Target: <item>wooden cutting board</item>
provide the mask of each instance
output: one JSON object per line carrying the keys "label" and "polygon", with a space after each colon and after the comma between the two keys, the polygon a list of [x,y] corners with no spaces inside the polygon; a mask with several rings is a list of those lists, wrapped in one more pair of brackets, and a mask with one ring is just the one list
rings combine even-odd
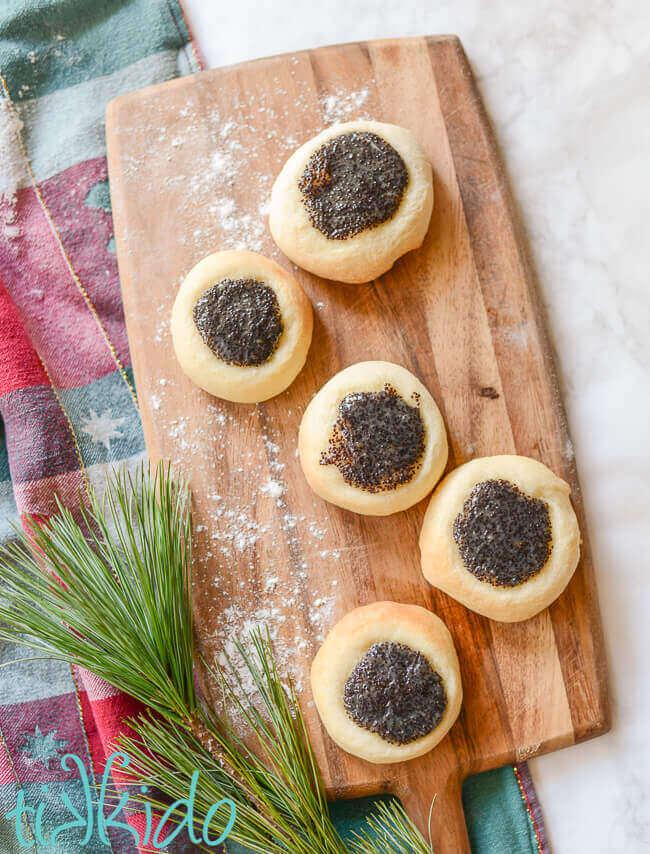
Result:
{"label": "wooden cutting board", "polygon": [[[296,677],[326,785],[333,798],[394,791],[423,828],[435,794],[432,828],[435,854],[469,852],[459,793],[465,775],[560,748],[607,731],[609,718],[605,668],[597,599],[576,471],[548,339],[522,235],[488,121],[460,41],[446,36],[349,44],[265,59],[184,78],[118,98],[109,105],[107,126],[111,191],[128,332],[148,451],[153,459],[169,458],[190,475],[195,505],[196,557],[195,605],[200,648],[211,655],[234,633],[262,620],[270,625],[282,667]],[[450,438],[450,468],[476,456],[513,452],[538,458],[570,483],[584,538],[581,563],[568,589],[550,609],[523,624],[501,625],[473,614],[425,582],[419,568],[418,536],[426,501],[407,512],[383,519],[358,516],[327,504],[310,493],[296,458],[296,440],[301,414],[313,394],[339,369],[367,358],[394,361],[412,370],[432,392],[444,415]],[[332,283],[295,269],[273,244],[265,217],[271,183],[291,151],[333,121],[368,117],[409,127],[425,148],[434,169],[435,207],[427,241],[375,282],[357,287]],[[374,766],[339,751],[323,731],[310,699],[307,672],[312,657],[327,629],[350,608],[385,598],[431,607],[449,625],[459,652],[465,693],[462,715],[448,737],[429,755],[398,766]],[[182,375],[172,351],[168,323],[173,298],[184,275],[207,252],[231,247],[262,251],[294,271],[315,305],[315,331],[307,364],[288,392],[256,407],[213,400]]]}

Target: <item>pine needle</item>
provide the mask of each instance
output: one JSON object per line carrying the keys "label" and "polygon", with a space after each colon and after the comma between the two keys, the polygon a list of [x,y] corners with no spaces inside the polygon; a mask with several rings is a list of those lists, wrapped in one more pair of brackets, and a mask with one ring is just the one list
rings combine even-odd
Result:
{"label": "pine needle", "polygon": [[349,844],[350,851],[354,854],[433,854],[433,849],[426,841],[418,829],[408,816],[400,803],[392,800],[390,803],[382,802],[377,805],[376,813],[367,819],[368,828],[361,833],[353,833],[353,841]]}
{"label": "pine needle", "polygon": [[[188,488],[174,479],[168,467],[160,464],[152,476],[144,465],[133,475],[122,472],[109,479],[102,501],[91,488],[77,518],[57,500],[57,512],[45,523],[28,518],[25,531],[16,530],[17,539],[0,547],[0,639],[29,646],[48,657],[84,667],[147,705],[152,712],[130,722],[138,738],[122,736],[119,743],[130,758],[129,771],[136,782],[153,788],[172,801],[187,797],[194,771],[200,773],[193,811],[200,827],[212,805],[227,797],[235,802],[238,816],[229,838],[260,854],[346,854],[432,854],[429,846],[399,805],[381,805],[362,833],[347,848],[332,823],[321,777],[293,685],[284,685],[276,665],[268,632],[257,631],[234,646],[243,666],[254,682],[256,697],[248,696],[232,660],[206,668],[223,692],[225,707],[233,709],[251,731],[252,743],[244,739],[227,713],[219,717],[198,697],[194,683],[195,642],[191,602],[191,514]],[[211,819],[210,836],[217,837],[227,825],[231,814],[225,805]],[[166,810],[169,801],[139,794],[134,800]],[[179,812],[171,821],[183,820]]]}
{"label": "pine needle", "polygon": [[[313,854],[343,854],[347,851],[331,820],[322,782],[307,735],[303,717],[292,684],[285,688],[277,671],[268,634],[256,629],[245,641],[235,641],[236,653],[255,684],[256,694],[254,699],[243,693],[237,665],[229,659],[223,668],[215,662],[209,670],[215,682],[223,688],[226,703],[237,710],[251,730],[254,744],[250,746],[235,732],[231,721],[224,722],[205,706],[201,713],[200,737],[185,733],[161,720],[141,719],[134,726],[139,738],[149,749],[145,752],[133,738],[121,738],[120,747],[130,756],[137,779],[175,799],[187,789],[195,769],[201,770],[194,811],[198,823],[202,823],[212,803],[228,796],[237,804],[237,820],[229,838],[260,854]],[[229,817],[225,814],[211,822],[211,836],[218,836]],[[149,801],[160,809],[161,802]],[[175,820],[182,820],[181,810]]]}
{"label": "pine needle", "polygon": [[123,472],[109,479],[103,501],[91,490],[77,520],[57,499],[57,512],[45,524],[34,518],[26,520],[26,532],[16,528],[16,539],[0,547],[0,639],[26,644],[50,657],[62,657],[95,673],[168,718],[180,722],[193,714],[197,703],[193,677],[194,640],[192,611],[188,592],[191,562],[191,523],[188,488],[174,481],[168,468],[160,465],[152,478],[142,466],[134,476]]}

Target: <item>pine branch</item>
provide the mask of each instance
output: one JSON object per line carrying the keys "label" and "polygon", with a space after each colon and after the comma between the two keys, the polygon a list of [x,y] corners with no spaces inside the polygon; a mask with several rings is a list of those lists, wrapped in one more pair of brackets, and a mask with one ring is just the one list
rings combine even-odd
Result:
{"label": "pine branch", "polygon": [[[229,797],[237,805],[237,820],[229,837],[260,854],[344,854],[351,849],[356,854],[432,854],[426,843],[400,807],[382,808],[369,822],[368,832],[357,836],[350,849],[345,847],[331,820],[323,785],[293,686],[284,687],[278,673],[268,634],[253,633],[248,644],[236,643],[237,652],[256,687],[258,705],[245,692],[237,669],[229,660],[224,668],[216,663],[207,669],[222,688],[226,706],[235,709],[252,731],[254,746],[244,740],[227,714],[219,717],[199,699],[194,686],[194,633],[189,591],[191,587],[191,519],[188,489],[174,480],[169,469],[160,464],[152,477],[143,466],[134,477],[123,472],[109,479],[103,501],[91,490],[77,520],[57,499],[57,513],[44,524],[33,518],[9,545],[0,545],[0,640],[25,644],[48,656],[82,666],[149,706],[153,713],[130,722],[139,738],[122,737],[120,743],[130,759],[130,769],[138,782],[155,788],[172,801],[186,797],[194,770],[200,772],[194,811],[201,824],[212,804]],[[211,819],[211,833],[219,836],[230,816],[224,808]],[[167,810],[167,804],[144,796],[140,800]]]}
{"label": "pine branch", "polygon": [[57,498],[57,513],[44,524],[34,518],[27,520],[26,531],[16,529],[17,539],[0,547],[0,639],[27,644],[49,657],[62,657],[91,671],[177,723],[192,715],[198,703],[193,680],[194,635],[189,590],[191,559],[191,521],[188,489],[174,481],[168,469],[160,465],[152,478],[142,466],[134,477],[123,472],[109,479],[103,502],[91,490],[78,522]]}
{"label": "pine branch", "polygon": [[348,845],[352,854],[433,854],[433,849],[425,840],[418,829],[408,816],[399,802],[393,801],[389,803],[384,802],[377,804],[376,813],[367,819],[368,828],[361,833],[353,833],[353,841]]}
{"label": "pine branch", "polygon": [[[345,854],[346,849],[331,820],[322,782],[307,736],[303,717],[291,682],[285,689],[276,668],[269,637],[258,630],[250,634],[247,644],[237,641],[235,646],[242,665],[252,677],[262,709],[258,709],[253,698],[242,694],[236,664],[230,661],[224,668],[215,663],[210,671],[214,680],[223,688],[225,704],[236,708],[249,725],[254,741],[251,747],[236,733],[231,722],[218,719],[207,706],[202,709],[200,725],[189,734],[153,718],[138,721],[134,727],[147,752],[141,749],[136,739],[122,738],[119,745],[129,756],[138,780],[174,799],[188,787],[194,770],[201,771],[194,812],[201,824],[213,802],[225,797],[233,798],[237,806],[237,820],[229,837],[259,854],[314,854]],[[221,832],[228,816],[223,815],[221,824],[214,824],[213,836]],[[153,806],[160,807],[161,803],[149,800]],[[182,819],[182,809],[175,818]]]}

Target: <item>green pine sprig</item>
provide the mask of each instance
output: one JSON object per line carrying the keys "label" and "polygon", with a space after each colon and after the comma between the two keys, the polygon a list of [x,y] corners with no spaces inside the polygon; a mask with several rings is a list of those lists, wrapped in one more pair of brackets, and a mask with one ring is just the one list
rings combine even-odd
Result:
{"label": "green pine sprig", "polygon": [[382,802],[377,805],[375,815],[370,816],[367,821],[367,828],[361,833],[354,833],[349,848],[352,854],[433,854],[432,846],[426,842],[419,830],[408,816],[400,803],[395,800],[389,803]]}
{"label": "green pine sprig", "polygon": [[27,519],[25,531],[16,529],[16,539],[0,546],[0,639],[24,642],[48,656],[79,664],[177,723],[192,716],[197,705],[193,668],[194,634],[189,592],[191,565],[191,518],[188,488],[174,480],[168,468],[160,465],[152,477],[142,466],[134,476],[123,471],[109,479],[103,500],[91,489],[76,518],[57,498],[57,511],[44,525],[36,518]]}
{"label": "green pine sprig", "polygon": [[[256,631],[246,641],[235,644],[238,657],[255,684],[256,698],[247,695],[235,663],[203,663],[208,673],[222,692],[224,709],[233,708],[251,731],[245,740],[226,710],[219,717],[197,694],[194,682],[195,639],[190,597],[192,552],[190,498],[187,486],[175,480],[169,468],[160,464],[152,475],[142,466],[134,476],[123,472],[109,478],[103,499],[91,489],[76,517],[57,498],[57,512],[44,523],[30,518],[12,542],[0,546],[0,639],[31,646],[46,656],[82,666],[149,706],[151,712],[130,723],[138,738],[122,736],[120,743],[130,759],[130,771],[136,782],[155,788],[172,801],[186,796],[194,770],[200,771],[194,812],[200,826],[212,803],[230,797],[237,805],[237,819],[230,837],[258,854],[346,854],[431,854],[430,848],[399,805],[381,806],[364,831],[347,848],[332,823],[320,773],[308,737],[305,722],[291,682],[284,686],[276,665],[269,636]],[[218,835],[230,815],[223,809],[211,820],[211,835]],[[147,795],[140,799],[166,810],[167,804]]]}
{"label": "green pine sprig", "polygon": [[[307,735],[303,716],[291,684],[285,689],[277,671],[268,637],[256,629],[245,643],[236,641],[237,655],[254,681],[258,693],[255,699],[242,694],[238,670],[232,661],[221,667],[216,663],[211,667],[212,676],[223,689],[224,705],[237,708],[240,716],[248,722],[253,737],[250,744],[237,734],[231,720],[224,721],[206,707],[194,732],[185,731],[162,720],[148,717],[133,724],[139,738],[122,737],[119,745],[129,756],[138,780],[171,796],[187,790],[194,770],[199,770],[201,780],[194,806],[195,817],[202,823],[211,804],[224,797],[233,798],[237,807],[237,820],[229,838],[260,854],[311,854],[316,851],[326,854],[344,854],[347,850],[332,823],[320,774]],[[215,835],[222,831],[229,815],[225,812],[213,822]],[[183,809],[171,820],[183,818]],[[154,806],[161,808],[163,802],[154,802]]]}

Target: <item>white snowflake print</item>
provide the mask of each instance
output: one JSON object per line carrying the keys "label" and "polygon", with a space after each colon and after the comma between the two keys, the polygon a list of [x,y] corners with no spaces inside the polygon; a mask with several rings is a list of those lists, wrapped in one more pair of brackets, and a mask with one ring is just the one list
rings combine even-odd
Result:
{"label": "white snowflake print", "polygon": [[89,415],[82,424],[81,429],[91,437],[92,442],[103,444],[106,450],[110,450],[110,444],[112,439],[123,438],[123,433],[118,429],[125,421],[125,417],[117,418],[112,418],[110,410],[105,410],[100,416],[92,407],[89,411]]}
{"label": "white snowflake print", "polygon": [[25,759],[30,766],[39,761],[49,770],[51,761],[56,760],[60,758],[60,751],[68,745],[68,741],[64,739],[57,739],[57,730],[55,729],[46,734],[42,732],[39,725],[36,725],[34,735],[28,736],[26,741],[20,749]]}

